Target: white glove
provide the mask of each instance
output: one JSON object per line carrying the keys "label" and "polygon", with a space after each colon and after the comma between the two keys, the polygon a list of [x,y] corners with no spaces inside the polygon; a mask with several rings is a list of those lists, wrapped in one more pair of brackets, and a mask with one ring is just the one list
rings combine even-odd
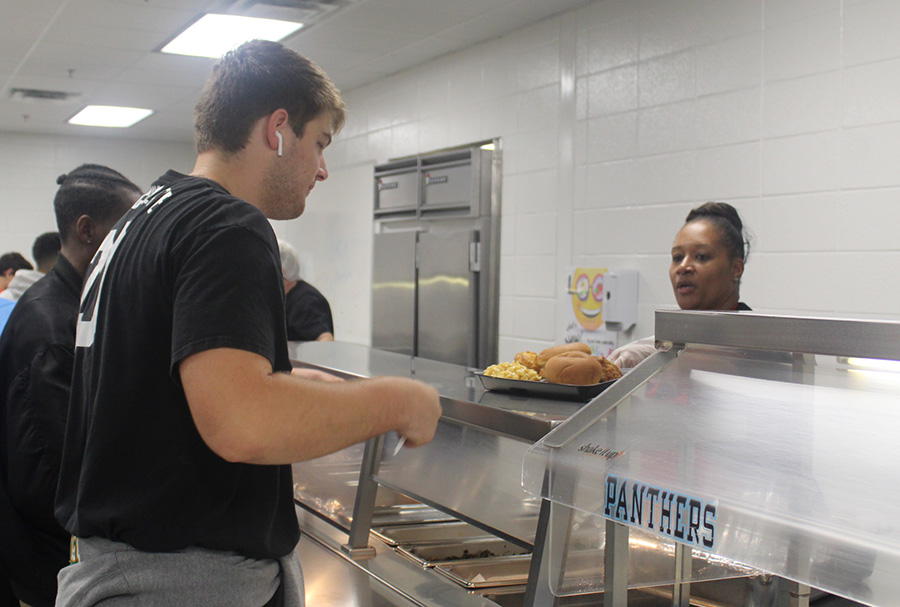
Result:
{"label": "white glove", "polygon": [[656,351],[654,335],[653,336],[631,342],[611,352],[607,358],[621,369],[627,369],[632,368],[651,355]]}

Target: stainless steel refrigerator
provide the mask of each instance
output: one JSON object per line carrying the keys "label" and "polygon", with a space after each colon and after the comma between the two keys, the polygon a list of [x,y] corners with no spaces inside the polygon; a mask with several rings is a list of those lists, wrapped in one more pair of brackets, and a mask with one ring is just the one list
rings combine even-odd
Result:
{"label": "stainless steel refrigerator", "polygon": [[372,344],[374,348],[479,368],[496,361],[497,347],[500,152],[473,146],[393,162],[375,167],[374,214]]}

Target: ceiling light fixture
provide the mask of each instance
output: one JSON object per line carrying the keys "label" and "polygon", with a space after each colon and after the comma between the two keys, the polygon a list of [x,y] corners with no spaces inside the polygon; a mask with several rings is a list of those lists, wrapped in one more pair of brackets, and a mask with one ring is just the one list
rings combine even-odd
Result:
{"label": "ceiling light fixture", "polygon": [[303,27],[303,23],[235,15],[215,14],[206,14],[195,22],[170,42],[161,48],[161,52],[168,53],[213,58],[220,57],[230,50],[249,40],[258,39],[279,41]]}
{"label": "ceiling light fixture", "polygon": [[115,106],[89,105],[67,121],[69,124],[90,126],[113,127],[122,128],[129,127],[142,120],[154,112],[149,109]]}

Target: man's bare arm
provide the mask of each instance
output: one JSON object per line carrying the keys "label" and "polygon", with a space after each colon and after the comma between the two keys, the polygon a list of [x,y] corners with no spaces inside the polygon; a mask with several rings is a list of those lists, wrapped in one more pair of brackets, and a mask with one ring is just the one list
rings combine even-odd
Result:
{"label": "man's bare arm", "polygon": [[180,363],[179,372],[194,422],[202,438],[213,451],[228,461],[261,464],[286,464],[322,456],[380,434],[394,430],[406,438],[406,445],[417,446],[430,442],[440,415],[439,396],[434,388],[409,378],[388,377],[340,382],[327,382],[304,379],[288,373],[274,373],[267,358],[237,349],[219,348],[191,355]]}

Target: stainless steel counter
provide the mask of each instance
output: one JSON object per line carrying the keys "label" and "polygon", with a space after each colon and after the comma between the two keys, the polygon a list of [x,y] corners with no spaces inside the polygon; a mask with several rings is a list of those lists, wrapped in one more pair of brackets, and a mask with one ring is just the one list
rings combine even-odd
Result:
{"label": "stainless steel counter", "polygon": [[[389,375],[415,378],[435,387],[441,396],[443,414],[432,443],[416,449],[405,449],[381,462],[376,478],[380,488],[395,491],[386,498],[389,506],[394,500],[390,495],[402,495],[472,523],[489,532],[527,547],[533,545],[540,500],[525,493],[521,484],[521,468],[526,450],[537,440],[578,410],[584,403],[531,397],[527,398],[486,391],[471,370],[461,366],[372,349],[368,347],[338,342],[305,342],[291,344],[291,355],[295,365],[329,371],[346,378],[360,378]],[[335,522],[346,526],[350,523],[363,452],[361,444],[326,457],[294,466],[295,481],[301,494],[328,513]]]}
{"label": "stainless steel counter", "polygon": [[[586,403],[486,392],[472,370],[460,366],[406,356],[338,342],[315,342],[290,345],[294,365],[325,370],[349,379],[388,375],[416,378],[437,388],[443,411],[433,442],[417,449],[402,449],[394,456],[381,437],[322,458],[294,465],[295,496],[300,504],[298,515],[304,535],[318,545],[305,547],[312,554],[304,560],[310,603],[352,607],[356,605],[518,607],[524,605],[591,606],[604,599],[596,593],[549,597],[549,585],[535,574],[537,565],[544,576],[544,565],[539,559],[514,582],[505,570],[490,574],[491,557],[457,566],[459,572],[472,563],[467,580],[454,582],[445,575],[443,562],[430,569],[402,556],[404,546],[390,547],[385,528],[372,523],[397,513],[393,525],[421,522],[417,531],[426,539],[423,527],[443,524],[434,521],[452,517],[499,538],[536,555],[543,554],[549,524],[540,497],[525,492],[522,485],[522,465],[529,447],[584,407]],[[695,583],[691,589],[710,598],[718,592],[737,601],[695,603],[707,605],[743,605],[753,585],[745,579],[725,579]],[[629,606],[656,607],[674,604],[677,587],[660,586],[627,590]],[[636,375],[616,386],[627,392],[640,379]],[[319,587],[328,589],[328,598],[318,602]],[[542,596],[528,594],[540,585]],[[587,525],[584,532],[592,539],[595,534]],[[504,575],[511,586],[501,588]],[[598,563],[587,563],[592,573]],[[491,588],[481,581],[498,582]],[[617,399],[614,389],[608,397]]]}
{"label": "stainless steel counter", "polygon": [[533,397],[525,397],[486,391],[471,370],[462,366],[372,349],[361,345],[338,342],[290,342],[290,353],[297,366],[326,370],[343,377],[371,377],[389,375],[415,378],[434,387],[440,392],[444,418],[534,442],[579,409],[585,403]]}
{"label": "stainless steel counter", "polygon": [[[373,477],[379,488],[374,507],[382,512],[393,509],[415,518],[422,514],[414,508],[420,505],[445,518],[458,518],[485,532],[507,539],[529,552],[534,541],[541,501],[525,493],[521,484],[522,461],[528,447],[583,406],[582,402],[518,396],[486,391],[470,368],[340,342],[291,343],[291,357],[295,365],[327,371],[348,379],[388,375],[415,378],[438,389],[443,413],[433,441],[425,446],[383,456]],[[373,534],[368,541],[376,556],[363,560],[350,559],[341,550],[351,534],[364,454],[363,443],[317,460],[294,465],[295,498],[307,508],[298,508],[302,531],[320,547],[331,551],[329,559],[313,556],[304,561],[309,596],[314,596],[318,583],[341,588],[326,604],[343,605],[403,605],[407,604],[492,606],[521,603],[524,588],[485,589],[478,593],[402,557]]]}
{"label": "stainless steel counter", "polygon": [[410,607],[418,606],[435,607],[496,607],[496,603],[478,593],[470,592],[447,579],[415,565],[397,554],[386,545],[374,541],[377,557],[364,561],[354,561],[341,555],[340,544],[347,538],[343,533],[299,506],[296,511],[303,531],[297,550],[303,573],[307,606],[312,607]]}

